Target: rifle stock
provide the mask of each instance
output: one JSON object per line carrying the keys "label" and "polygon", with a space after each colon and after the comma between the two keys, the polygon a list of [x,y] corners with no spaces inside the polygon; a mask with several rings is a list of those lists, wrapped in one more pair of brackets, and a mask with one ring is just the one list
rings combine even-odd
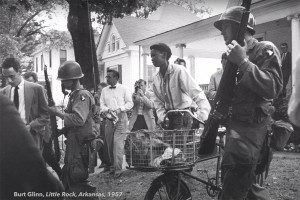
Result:
{"label": "rifle stock", "polygon": [[[208,119],[206,122],[201,138],[200,146],[198,150],[198,155],[205,155],[213,153],[215,146],[218,129],[221,122],[222,118],[228,114],[229,108],[231,105],[231,100],[233,95],[233,91],[235,86],[235,80],[238,68],[239,67],[228,60],[225,67],[223,74],[220,81],[219,87],[214,100],[212,106]],[[251,0],[244,0],[242,6],[245,7],[245,11],[242,16],[240,25],[239,26],[239,30],[235,38],[235,39],[240,45],[244,45],[244,39],[247,27],[247,25],[250,13]]]}
{"label": "rifle stock", "polygon": [[[59,162],[60,160],[61,154],[59,144],[58,136],[59,136],[57,127],[56,116],[52,115],[50,115],[50,124],[51,126],[52,136],[54,143],[54,148],[56,161]],[[52,92],[51,90],[49,78],[48,79],[47,67],[48,66],[44,65],[44,72],[46,88],[47,92],[48,100],[48,107],[55,106],[55,104],[52,96]]]}

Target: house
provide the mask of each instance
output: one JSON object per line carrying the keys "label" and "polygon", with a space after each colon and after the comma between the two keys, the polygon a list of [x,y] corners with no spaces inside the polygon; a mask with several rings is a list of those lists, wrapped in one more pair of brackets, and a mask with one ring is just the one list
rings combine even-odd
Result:
{"label": "house", "polygon": [[[151,85],[151,82],[155,68],[149,61],[144,59],[150,55],[144,54],[139,45],[136,45],[134,42],[141,39],[146,38],[184,26],[191,23],[199,21],[198,17],[182,7],[169,4],[165,4],[152,13],[150,17],[146,19],[144,19],[128,16],[121,19],[113,19],[111,24],[106,24],[102,31],[100,41],[97,50],[98,63],[100,74],[100,80],[104,82],[107,69],[117,69],[121,75],[120,80],[121,83],[127,85],[132,92],[134,88],[134,82],[140,78],[147,80]],[[170,59],[173,61],[179,56],[174,56]]]}
{"label": "house", "polygon": [[47,68],[48,76],[52,90],[52,94],[53,98],[56,103],[56,105],[62,105],[64,96],[62,95],[61,88],[61,81],[57,80],[58,70],[59,66],[64,62],[67,60],[75,60],[74,50],[73,47],[69,47],[53,48],[43,47],[41,48],[40,48],[32,54],[33,58],[33,71],[37,73],[38,78],[38,82],[44,85],[45,81],[44,72],[44,67],[46,64]]}
{"label": "house", "polygon": [[[181,52],[184,56],[189,58],[190,64],[193,72],[194,70],[197,77],[202,75],[197,72],[203,71],[208,67],[198,62],[196,62],[198,58],[210,58],[215,59],[220,58],[221,55],[226,49],[224,42],[219,30],[217,30],[212,24],[219,19],[221,15],[218,15],[205,19],[171,30],[138,40],[138,38],[134,43],[141,47],[141,54],[145,55],[149,54],[149,46],[155,43],[164,42],[171,46],[171,49],[176,49],[177,46],[182,46],[182,51]],[[296,60],[300,54],[300,0],[252,0],[251,10],[256,20],[256,32],[255,37],[259,40],[267,40],[271,41],[279,48],[281,43],[285,42],[287,43],[292,54],[292,68],[295,69],[296,65]],[[227,7],[238,5],[241,5],[242,0],[229,0]],[[294,76],[290,81],[286,89],[290,88],[289,93],[291,90]],[[147,58],[143,58],[148,61],[143,63],[145,68],[150,62],[149,55]]]}

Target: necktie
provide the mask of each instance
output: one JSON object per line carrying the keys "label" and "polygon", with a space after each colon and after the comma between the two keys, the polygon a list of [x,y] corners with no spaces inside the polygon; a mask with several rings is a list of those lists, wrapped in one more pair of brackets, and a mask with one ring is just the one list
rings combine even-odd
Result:
{"label": "necktie", "polygon": [[284,61],[286,54],[287,53],[283,53],[282,57],[282,61]]}
{"label": "necktie", "polygon": [[19,108],[19,96],[18,91],[19,87],[17,86],[16,85],[14,92],[14,103],[17,109]]}

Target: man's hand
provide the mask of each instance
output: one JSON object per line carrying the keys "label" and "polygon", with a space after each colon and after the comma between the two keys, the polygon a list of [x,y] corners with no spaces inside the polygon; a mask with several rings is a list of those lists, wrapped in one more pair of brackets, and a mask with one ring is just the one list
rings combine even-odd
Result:
{"label": "man's hand", "polygon": [[140,89],[137,91],[137,95],[138,93],[142,98],[144,95],[144,93],[142,89]]}
{"label": "man's hand", "polygon": [[56,117],[58,112],[59,113],[58,109],[54,106],[50,107],[48,107],[48,111],[50,115],[55,115]]}
{"label": "man's hand", "polygon": [[226,53],[228,57],[228,60],[237,65],[238,65],[246,58],[247,58],[246,52],[247,50],[247,44],[245,40],[244,44],[245,44],[243,47],[238,44],[237,41],[233,40],[227,47],[228,47],[228,49]]}

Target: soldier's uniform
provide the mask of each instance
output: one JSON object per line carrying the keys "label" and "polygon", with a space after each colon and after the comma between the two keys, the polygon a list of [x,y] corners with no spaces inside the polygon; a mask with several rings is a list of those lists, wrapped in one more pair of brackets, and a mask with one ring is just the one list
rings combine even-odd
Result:
{"label": "soldier's uniform", "polygon": [[[267,191],[255,183],[255,175],[258,173],[257,168],[263,149],[266,138],[271,126],[271,115],[274,110],[272,103],[272,99],[277,97],[282,88],[282,78],[280,52],[273,43],[265,41],[259,42],[253,37],[247,41],[247,53],[248,59],[244,60],[239,66],[239,71],[236,80],[236,88],[235,86],[232,102],[232,111],[226,134],[226,144],[222,164],[223,187],[221,199],[232,200],[253,199],[270,199]],[[230,8],[221,16],[220,20],[215,23],[215,26],[222,31],[221,22],[227,20],[239,23],[242,13],[243,8],[238,6]],[[248,23],[249,32],[253,31],[254,23],[254,17],[250,16]]]}
{"label": "soldier's uniform", "polygon": [[67,139],[66,146],[65,165],[63,168],[62,180],[65,187],[66,191],[73,191],[77,192],[81,191],[94,192],[95,188],[89,185],[87,180],[88,176],[88,159],[87,146],[91,140],[95,139],[96,131],[95,127],[95,123],[93,119],[93,113],[92,109],[95,104],[94,99],[91,93],[86,90],[80,89],[72,92],[70,95],[69,101],[65,113],[64,122],[65,126],[68,130],[66,135]]}
{"label": "soldier's uniform", "polygon": [[[65,85],[72,82],[72,86],[68,86],[72,91],[70,95],[67,107],[63,115],[64,123],[64,133],[67,139],[66,143],[65,160],[64,158],[65,164],[62,170],[62,175],[61,179],[65,188],[65,191],[70,193],[74,192],[78,194],[81,192],[95,193],[96,188],[90,185],[88,181],[89,167],[95,167],[90,164],[90,155],[92,155],[91,146],[96,149],[96,143],[97,127],[94,120],[95,102],[94,98],[88,90],[83,89],[78,80],[84,76],[80,66],[76,61],[66,61],[58,68],[58,79],[64,81],[69,81],[61,84]],[[55,110],[56,115],[60,116]]]}

